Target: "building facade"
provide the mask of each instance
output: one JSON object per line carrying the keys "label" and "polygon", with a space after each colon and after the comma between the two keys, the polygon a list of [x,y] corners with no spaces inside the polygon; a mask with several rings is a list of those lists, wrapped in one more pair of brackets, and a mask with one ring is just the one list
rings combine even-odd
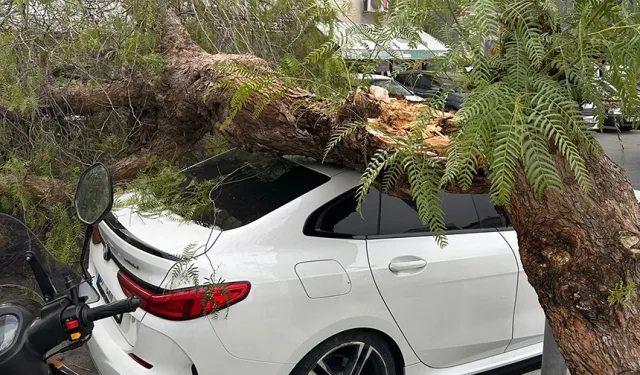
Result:
{"label": "building facade", "polygon": [[388,0],[334,0],[340,2],[337,7],[342,10],[338,17],[341,21],[349,22],[359,24],[374,24],[374,13],[377,11],[384,11],[388,6]]}

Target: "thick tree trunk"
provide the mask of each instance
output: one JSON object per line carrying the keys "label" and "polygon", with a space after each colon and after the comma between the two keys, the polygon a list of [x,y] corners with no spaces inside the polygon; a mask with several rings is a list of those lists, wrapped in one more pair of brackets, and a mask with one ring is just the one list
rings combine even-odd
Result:
{"label": "thick tree trunk", "polygon": [[[508,211],[510,219],[517,233],[522,263],[530,282],[535,289],[572,375],[591,374],[640,374],[640,322],[637,309],[639,305],[632,288],[640,278],[638,260],[634,255],[640,253],[640,209],[631,186],[623,171],[606,156],[585,155],[589,171],[592,177],[593,187],[587,194],[581,192],[569,169],[567,162],[558,157],[557,162],[565,184],[561,191],[548,192],[541,199],[533,192],[522,169],[518,171]],[[618,282],[630,287],[627,293],[623,293],[610,304],[609,297]]]}

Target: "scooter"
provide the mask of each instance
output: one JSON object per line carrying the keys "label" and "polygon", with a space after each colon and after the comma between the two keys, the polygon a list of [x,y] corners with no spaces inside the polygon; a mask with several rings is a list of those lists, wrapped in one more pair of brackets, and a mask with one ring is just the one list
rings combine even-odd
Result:
{"label": "scooter", "polygon": [[[8,295],[14,299],[28,301],[21,303],[7,303],[0,305],[0,375],[62,375],[70,374],[60,362],[49,360],[52,356],[81,346],[90,339],[95,321],[134,311],[142,304],[138,296],[92,308],[88,305],[100,300],[88,271],[87,258],[92,225],[100,222],[113,206],[113,189],[108,169],[103,164],[95,164],[84,172],[79,181],[74,199],[74,207],[79,220],[86,225],[84,242],[77,268],[62,263],[51,254],[24,223],[10,215],[0,214],[0,286],[3,297]],[[34,298],[45,304],[39,308],[28,308]],[[34,279],[40,292],[33,290]]]}

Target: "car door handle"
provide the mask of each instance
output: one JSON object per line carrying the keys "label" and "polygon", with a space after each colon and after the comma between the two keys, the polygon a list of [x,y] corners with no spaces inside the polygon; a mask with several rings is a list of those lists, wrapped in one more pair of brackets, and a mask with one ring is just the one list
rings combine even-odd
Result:
{"label": "car door handle", "polygon": [[413,260],[415,261],[410,261],[394,262],[390,263],[389,268],[392,272],[399,272],[403,271],[419,269],[424,268],[428,263],[424,260]]}

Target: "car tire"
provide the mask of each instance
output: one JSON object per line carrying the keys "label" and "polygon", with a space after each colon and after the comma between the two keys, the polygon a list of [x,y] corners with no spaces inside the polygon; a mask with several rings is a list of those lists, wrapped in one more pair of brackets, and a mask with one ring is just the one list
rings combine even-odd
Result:
{"label": "car tire", "polygon": [[[351,369],[355,366],[361,369],[360,375],[396,375],[396,369],[393,355],[388,345],[384,339],[373,332],[361,331],[348,331],[336,335],[322,342],[307,354],[292,370],[291,375],[326,375],[335,373],[344,374],[349,374]],[[334,370],[332,372],[325,369]]]}

